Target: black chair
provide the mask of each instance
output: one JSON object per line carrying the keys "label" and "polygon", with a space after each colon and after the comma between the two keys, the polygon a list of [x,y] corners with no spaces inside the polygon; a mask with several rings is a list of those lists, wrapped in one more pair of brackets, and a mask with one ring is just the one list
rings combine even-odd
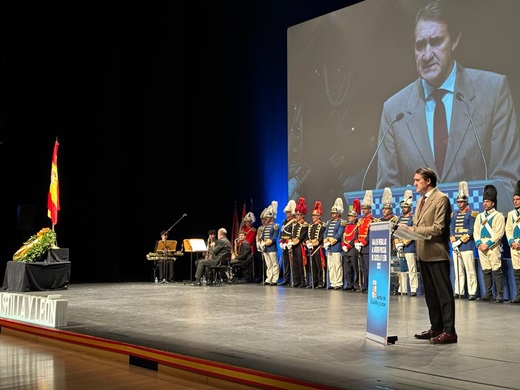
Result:
{"label": "black chair", "polygon": [[208,266],[208,285],[221,286],[226,278],[227,279],[226,271],[229,271],[231,267],[229,265],[231,258],[231,252],[226,252],[221,255],[218,262],[215,266]]}
{"label": "black chair", "polygon": [[236,263],[232,264],[232,282],[233,284],[242,278],[245,281],[253,281],[253,253],[251,253],[246,260],[239,262],[241,263]]}

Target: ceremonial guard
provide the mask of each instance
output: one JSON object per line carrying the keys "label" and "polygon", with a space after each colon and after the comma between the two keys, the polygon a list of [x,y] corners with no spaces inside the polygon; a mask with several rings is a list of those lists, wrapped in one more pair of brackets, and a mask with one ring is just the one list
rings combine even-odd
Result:
{"label": "ceremonial guard", "polygon": [[[394,242],[397,252],[398,258],[400,259],[404,257],[405,263],[400,269],[399,276],[399,284],[398,293],[404,294],[408,294],[408,281],[410,285],[410,296],[417,296],[418,283],[417,266],[417,258],[416,254],[415,241],[401,238],[395,237]],[[405,190],[403,199],[400,203],[401,210],[401,214],[398,218],[397,224],[401,223],[409,226],[413,226],[413,216],[411,210],[413,202],[413,197],[412,190]]]}
{"label": "ceremonial guard", "polygon": [[343,202],[341,198],[337,198],[331,210],[331,218],[327,223],[325,229],[324,245],[327,255],[327,265],[329,276],[329,280],[330,284],[328,288],[329,289],[341,290],[343,285],[342,258],[341,248],[342,244],[344,230],[347,222],[341,219],[341,215],[344,210]]}
{"label": "ceremonial guard", "polygon": [[473,231],[475,224],[475,220],[479,212],[470,210],[468,203],[469,190],[467,182],[461,181],[459,184],[459,189],[456,200],[458,209],[452,213],[450,224],[450,239],[452,247],[453,266],[455,275],[454,286],[454,297],[459,298],[465,296],[465,286],[467,282],[468,300],[475,300],[478,286],[476,269],[474,253],[475,249],[475,243],[473,235]]}
{"label": "ceremonial guard", "polygon": [[359,251],[361,258],[361,292],[368,292],[369,268],[369,231],[370,225],[373,221],[378,222],[372,215],[373,199],[373,195],[371,190],[366,190],[361,206],[363,215],[358,222],[358,237],[355,242],[355,248]]}
{"label": "ceremonial guard", "polygon": [[[382,217],[377,221],[386,222],[390,222],[389,227],[390,232],[393,232],[393,226],[397,224],[398,218],[393,212],[393,204],[392,193],[389,187],[384,187],[383,194],[381,199],[382,209]],[[391,284],[391,293],[396,294],[401,286],[398,281],[392,281]],[[398,255],[395,244],[391,239],[392,244],[391,251],[391,257],[394,258]],[[400,263],[405,264],[404,254],[400,251],[401,256]]]}
{"label": "ceremonial guard", "polygon": [[503,273],[501,265],[501,255],[502,245],[501,241],[505,232],[505,220],[504,215],[496,210],[497,198],[497,191],[495,186],[491,185],[485,185],[483,195],[483,204],[484,212],[480,213],[475,219],[474,232],[475,244],[478,248],[479,258],[484,280],[485,293],[480,299],[486,301],[493,300],[492,290],[493,280],[494,279],[496,294],[495,300],[498,304],[503,302]]}
{"label": "ceremonial guard", "polygon": [[510,248],[510,252],[513,269],[516,288],[516,295],[514,299],[510,299],[510,303],[520,303],[520,181],[518,181],[516,185],[513,197],[514,210],[509,211],[507,218],[505,230],[506,235]]}
{"label": "ceremonial guard", "polygon": [[278,285],[285,285],[290,286],[292,281],[292,266],[288,245],[292,238],[293,225],[296,223],[295,215],[296,203],[295,201],[291,199],[288,202],[284,210],[286,216],[282,224],[280,233],[279,244],[282,251],[283,270],[282,281]]}
{"label": "ceremonial guard", "polygon": [[307,248],[309,256],[310,264],[309,268],[310,272],[310,283],[307,288],[315,288],[320,289],[324,287],[325,257],[322,247],[326,224],[321,219],[322,214],[323,214],[321,201],[316,201],[311,214],[312,223],[308,225],[308,238],[305,244]]}
{"label": "ceremonial guard", "polygon": [[345,282],[343,288],[344,290],[353,291],[357,291],[360,287],[359,279],[360,261],[359,251],[354,247],[358,232],[357,225],[358,217],[361,212],[361,205],[359,199],[354,199],[353,204],[347,215],[347,221],[344,232],[342,244],[342,249],[344,253],[343,258],[343,270]]}
{"label": "ceremonial guard", "polygon": [[307,287],[307,277],[306,273],[307,257],[306,248],[304,244],[307,239],[308,228],[308,224],[305,220],[305,216],[307,212],[307,207],[305,198],[299,197],[295,208],[296,216],[296,223],[293,224],[291,239],[287,246],[289,252],[289,256],[292,257],[292,265],[293,287],[299,287],[303,288]]}
{"label": "ceremonial guard", "polygon": [[266,277],[262,284],[267,285],[277,285],[279,277],[279,273],[277,241],[279,232],[279,225],[274,222],[277,212],[278,202],[273,200],[266,210],[264,214],[266,222],[264,226],[261,230],[261,234],[259,238],[259,250],[263,253],[266,266]]}
{"label": "ceremonial guard", "polygon": [[264,254],[263,250],[265,246],[265,243],[263,248],[260,247],[263,230],[266,224],[267,218],[264,216],[267,211],[267,207],[260,213],[260,221],[261,225],[258,228],[256,234],[256,242],[255,242],[259,259],[258,264],[259,262],[259,273],[255,277],[255,281],[261,280],[262,284],[265,280],[266,270],[266,263],[264,258]]}
{"label": "ceremonial guard", "polygon": [[252,279],[256,274],[256,264],[261,262],[255,260],[257,256],[256,240],[257,230],[253,225],[256,221],[256,218],[253,212],[248,212],[244,217],[240,226],[239,232],[243,232],[246,234],[245,239],[250,245],[253,256],[253,260],[251,266]]}

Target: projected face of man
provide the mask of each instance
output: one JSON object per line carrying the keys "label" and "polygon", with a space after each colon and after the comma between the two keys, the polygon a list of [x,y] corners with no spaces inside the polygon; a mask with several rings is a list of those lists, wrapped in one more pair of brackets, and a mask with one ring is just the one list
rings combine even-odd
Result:
{"label": "projected face of man", "polygon": [[453,51],[457,48],[460,37],[460,32],[454,41],[449,33],[447,25],[442,22],[430,20],[421,20],[418,21],[415,30],[415,41],[414,48],[415,52],[416,68],[421,78],[433,87],[436,88],[440,87],[447,78],[452,70],[454,65]]}

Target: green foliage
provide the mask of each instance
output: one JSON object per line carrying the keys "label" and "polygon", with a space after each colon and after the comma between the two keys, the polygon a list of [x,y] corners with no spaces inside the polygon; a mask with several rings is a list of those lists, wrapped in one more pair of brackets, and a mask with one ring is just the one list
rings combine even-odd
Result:
{"label": "green foliage", "polygon": [[30,237],[14,255],[13,258],[14,261],[25,262],[32,262],[39,259],[50,249],[55,245],[56,239],[56,232],[47,228],[42,229],[36,234]]}

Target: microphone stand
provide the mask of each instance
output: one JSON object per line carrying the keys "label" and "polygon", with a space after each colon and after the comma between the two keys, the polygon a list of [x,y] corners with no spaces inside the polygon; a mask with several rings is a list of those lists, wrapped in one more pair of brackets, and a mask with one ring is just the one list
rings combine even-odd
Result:
{"label": "microphone stand", "polygon": [[[167,265],[169,261],[175,261],[175,259],[169,260],[167,255],[167,251],[168,249],[166,246],[166,241],[164,242],[163,255],[163,280],[160,282],[163,284],[169,283],[167,281],[167,269],[168,269]],[[176,222],[165,231],[165,234],[168,235],[169,231],[179,223],[183,218],[187,216],[187,214],[183,214]],[[174,263],[172,263],[172,268],[174,265]],[[173,276],[172,274],[172,278],[173,280]]]}

